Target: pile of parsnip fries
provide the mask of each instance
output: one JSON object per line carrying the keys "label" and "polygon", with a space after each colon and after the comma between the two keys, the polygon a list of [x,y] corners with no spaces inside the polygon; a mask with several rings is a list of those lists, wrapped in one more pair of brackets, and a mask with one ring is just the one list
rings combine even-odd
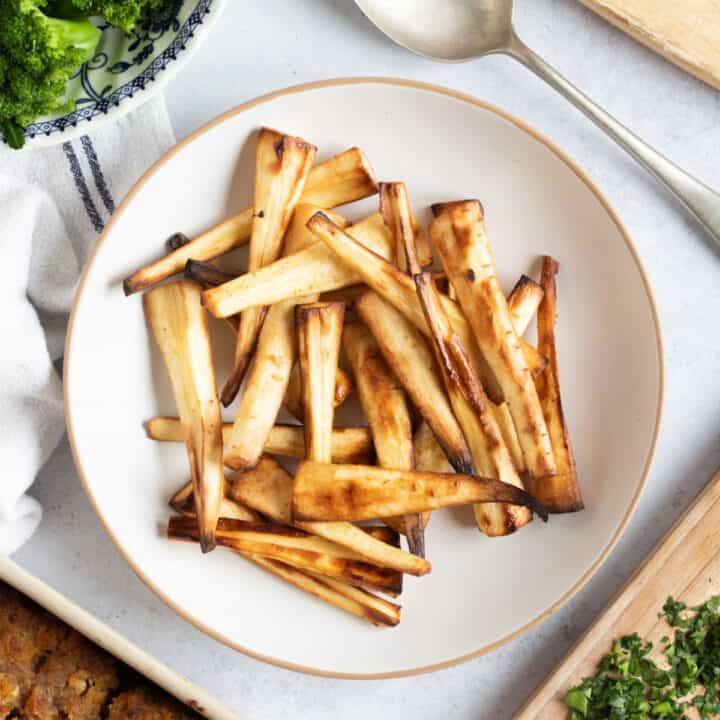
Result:
{"label": "pile of parsnip fries", "polygon": [[[356,147],[315,165],[316,148],[308,142],[264,127],[258,134],[253,206],[190,240],[179,232],[168,239],[167,254],[124,280],[125,294],[143,291],[146,316],[168,369],[179,417],[155,417],[146,424],[151,439],[185,443],[191,478],[172,498],[168,537],[199,542],[204,553],[221,544],[284,580],[374,624],[392,626],[400,622],[400,605],[376,594],[398,597],[404,573],[419,576],[430,572],[423,536],[432,511],[449,506],[471,504],[478,528],[488,536],[504,536],[524,527],[536,515],[582,510],[572,448],[561,406],[555,338],[557,262],[544,256],[539,284],[524,274],[508,297],[502,293],[485,229],[483,208],[476,199],[435,204],[428,235],[414,218],[403,182],[377,183],[363,153]],[[205,312],[227,320],[236,333],[234,365],[219,394]],[[368,426],[334,427],[334,410],[355,390]],[[330,209],[379,193],[379,211],[353,224]],[[248,268],[243,274],[219,268],[214,260],[249,242]],[[220,404],[228,405],[240,394],[233,424],[223,424]],[[538,347],[522,338],[537,314]],[[275,424],[283,406],[303,424]],[[294,477],[273,456],[300,459]],[[443,271],[432,272],[434,247]],[[400,534],[405,536],[408,550],[401,549]]]}

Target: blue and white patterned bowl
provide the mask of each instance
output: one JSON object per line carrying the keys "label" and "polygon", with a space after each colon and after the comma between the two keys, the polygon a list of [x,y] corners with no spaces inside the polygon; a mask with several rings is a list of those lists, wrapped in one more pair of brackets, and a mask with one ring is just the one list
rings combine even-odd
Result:
{"label": "blue and white patterned bowl", "polygon": [[102,38],[94,58],[81,67],[68,85],[67,96],[76,100],[76,109],[70,113],[43,118],[25,128],[26,147],[40,147],[62,142],[86,133],[105,120],[119,117],[135,108],[160,90],[192,55],[219,16],[226,0],[169,0],[165,8],[138,25],[129,37],[105,24],[101,25]]}

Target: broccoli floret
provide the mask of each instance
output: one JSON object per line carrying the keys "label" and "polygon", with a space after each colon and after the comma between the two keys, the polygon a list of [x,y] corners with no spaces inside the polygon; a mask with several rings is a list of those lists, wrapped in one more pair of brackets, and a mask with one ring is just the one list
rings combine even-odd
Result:
{"label": "broccoli floret", "polygon": [[23,127],[40,116],[59,111],[70,111],[73,104],[63,100],[67,82],[80,65],[92,57],[100,39],[101,32],[87,20],[67,19],[49,17],[44,11],[47,5],[46,0],[0,0],[0,129],[11,147],[18,148],[24,144]]}
{"label": "broccoli floret", "polygon": [[100,15],[110,24],[122,30],[128,34],[143,15],[158,9],[162,6],[165,0],[72,0],[73,5],[88,15]]}

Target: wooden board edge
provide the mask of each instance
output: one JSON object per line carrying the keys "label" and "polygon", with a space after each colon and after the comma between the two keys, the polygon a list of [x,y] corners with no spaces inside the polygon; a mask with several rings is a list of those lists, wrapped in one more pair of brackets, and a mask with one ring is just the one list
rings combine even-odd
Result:
{"label": "wooden board edge", "polygon": [[600,4],[595,0],[579,0],[583,5],[628,35],[664,58],[700,80],[720,90],[720,76],[712,70],[701,65],[697,65],[689,62],[681,55],[675,47],[650,33],[643,28],[630,22],[623,16]]}
{"label": "wooden board edge", "polygon": [[514,720],[533,720],[555,699],[569,688],[573,673],[592,648],[587,646],[597,634],[603,635],[605,630],[614,624],[624,610],[638,595],[645,585],[645,579],[653,577],[658,567],[662,566],[678,545],[720,499],[720,470],[714,474],[709,482],[699,493],[685,512],[668,531],[604,609],[577,641],[563,659],[532,693],[525,703],[521,706],[514,716]]}

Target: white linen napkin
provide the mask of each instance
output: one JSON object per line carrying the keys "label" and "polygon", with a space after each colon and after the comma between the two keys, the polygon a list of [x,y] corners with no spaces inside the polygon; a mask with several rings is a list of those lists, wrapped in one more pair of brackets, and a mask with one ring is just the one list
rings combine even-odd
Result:
{"label": "white linen napkin", "polygon": [[106,124],[77,139],[47,148],[12,151],[0,145],[0,257],[3,261],[0,282],[0,496],[0,552],[8,554],[20,547],[33,533],[43,516],[39,503],[25,493],[64,434],[62,386],[56,363],[62,355],[66,322],[79,275],[91,249],[110,215],[140,175],[175,142],[163,98],[146,102],[141,108],[113,123]]}

